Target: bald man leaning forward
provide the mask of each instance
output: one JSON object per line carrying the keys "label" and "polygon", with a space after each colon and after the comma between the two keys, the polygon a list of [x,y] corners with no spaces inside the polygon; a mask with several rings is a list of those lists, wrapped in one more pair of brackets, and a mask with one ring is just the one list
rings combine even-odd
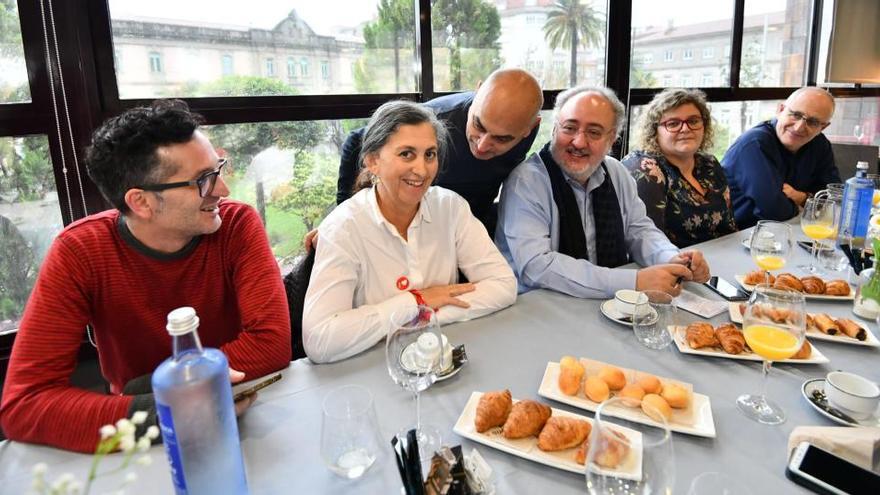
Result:
{"label": "bald man leaning forward", "polygon": [[[494,232],[496,213],[492,205],[502,183],[509,174],[526,156],[537,134],[543,97],[539,83],[528,72],[518,69],[501,69],[492,73],[478,88],[476,92],[466,92],[436,98],[425,103],[447,126],[450,136],[449,151],[446,163],[442,165],[435,184],[459,193],[469,204],[472,212],[487,228],[490,235]],[[360,169],[360,149],[364,128],[352,132],[345,141],[341,158],[337,191],[337,203],[341,203],[350,197]]]}
{"label": "bald man leaning forward", "polygon": [[832,95],[822,88],[804,87],[791,94],[784,103],[778,105],[776,118],[757,125],[740,136],[723,157],[722,164],[729,183],[736,224],[741,229],[753,226],[760,220],[786,220],[797,215],[809,196],[825,187],[829,183],[842,182],[835,164],[831,144],[821,132],[830,124],[835,105]]}

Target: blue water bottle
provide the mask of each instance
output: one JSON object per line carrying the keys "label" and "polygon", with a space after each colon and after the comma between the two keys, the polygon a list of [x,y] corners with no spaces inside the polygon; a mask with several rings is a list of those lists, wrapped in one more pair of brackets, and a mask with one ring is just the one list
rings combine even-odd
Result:
{"label": "blue water bottle", "polygon": [[160,428],[171,470],[172,478],[177,494],[244,494],[248,493],[230,384],[227,358],[217,349],[202,347],[197,332],[199,319],[192,307],[182,307],[168,313],[166,328],[173,339],[173,355],[159,366],[153,374],[152,382]]}
{"label": "blue water bottle", "polygon": [[861,269],[862,253],[864,249],[864,242],[868,229],[874,191],[874,183],[867,176],[869,166],[867,162],[861,161],[857,163],[856,175],[846,181],[843,195],[841,212],[839,222],[838,244],[850,259],[851,263],[857,274]]}

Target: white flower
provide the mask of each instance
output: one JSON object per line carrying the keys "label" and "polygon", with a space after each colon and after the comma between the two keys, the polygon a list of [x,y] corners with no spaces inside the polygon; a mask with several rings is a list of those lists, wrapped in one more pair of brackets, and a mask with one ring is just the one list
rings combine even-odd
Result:
{"label": "white flower", "polygon": [[143,436],[136,442],[136,447],[139,452],[146,452],[150,449],[151,445],[151,441],[147,436]]}
{"label": "white flower", "polygon": [[116,422],[116,427],[119,433],[126,434],[134,433],[135,427],[130,420],[126,418],[122,418]]}
{"label": "white flower", "polygon": [[33,466],[32,470],[32,474],[35,476],[41,476],[45,475],[48,470],[48,467],[46,463],[38,463]]}
{"label": "white flower", "polygon": [[131,421],[133,424],[138,425],[142,424],[146,421],[148,414],[146,411],[136,411],[132,416]]}
{"label": "white flower", "polygon": [[83,487],[81,483],[77,480],[73,480],[68,487],[69,493],[71,495],[79,495],[82,491]]}
{"label": "white flower", "polygon": [[142,466],[150,466],[152,463],[152,457],[148,454],[145,455],[140,457],[134,462]]}
{"label": "white flower", "polygon": [[119,447],[124,453],[128,453],[132,451],[135,447],[135,442],[133,436],[125,436],[120,439]]}
{"label": "white flower", "polygon": [[99,431],[101,436],[101,440],[107,439],[115,435],[117,431],[115,427],[111,424],[108,424],[101,427]]}
{"label": "white flower", "polygon": [[137,480],[138,476],[135,472],[128,472],[125,477],[124,482],[125,484],[129,484],[132,483]]}
{"label": "white flower", "polygon": [[147,437],[151,440],[155,439],[159,437],[160,432],[157,426],[153,425],[149,427],[148,428],[145,435]]}
{"label": "white flower", "polygon": [[55,480],[50,489],[51,489],[53,493],[66,493],[67,488],[71,483],[75,481],[74,476],[70,473],[65,473]]}
{"label": "white flower", "polygon": [[46,484],[42,477],[36,477],[32,480],[31,487],[33,492],[40,493],[44,493]]}

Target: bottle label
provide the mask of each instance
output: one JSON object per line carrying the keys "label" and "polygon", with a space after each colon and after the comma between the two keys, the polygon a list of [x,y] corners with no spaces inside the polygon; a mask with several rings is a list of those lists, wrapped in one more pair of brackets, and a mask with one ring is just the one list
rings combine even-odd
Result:
{"label": "bottle label", "polygon": [[170,407],[157,401],[156,405],[160,428],[166,453],[170,467],[171,477],[178,495],[185,495],[187,491],[180,450],[175,431],[172,414]]}

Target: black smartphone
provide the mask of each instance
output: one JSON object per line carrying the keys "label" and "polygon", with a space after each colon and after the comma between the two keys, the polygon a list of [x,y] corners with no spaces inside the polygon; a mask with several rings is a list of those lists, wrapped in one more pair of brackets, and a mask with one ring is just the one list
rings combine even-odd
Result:
{"label": "black smartphone", "polygon": [[798,484],[816,493],[836,495],[842,495],[872,493],[880,493],[880,476],[807,442],[802,442],[794,449],[786,469],[786,477]]}
{"label": "black smartphone", "polygon": [[282,373],[278,373],[254,384],[246,384],[244,387],[240,386],[233,388],[233,398],[234,402],[238,402],[247,396],[251,395],[264,388],[280,380],[282,377]]}
{"label": "black smartphone", "polygon": [[748,300],[749,294],[744,291],[740,288],[732,284],[724,279],[717,276],[712,276],[705,284],[705,285],[728,301],[743,301]]}

